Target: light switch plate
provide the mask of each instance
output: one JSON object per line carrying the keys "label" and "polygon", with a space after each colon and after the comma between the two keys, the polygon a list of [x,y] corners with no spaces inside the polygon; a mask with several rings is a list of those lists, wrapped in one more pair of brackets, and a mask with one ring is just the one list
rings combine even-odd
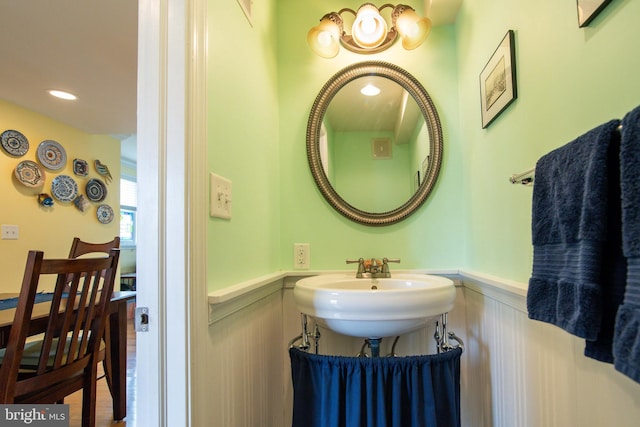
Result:
{"label": "light switch plate", "polygon": [[19,229],[18,225],[12,225],[2,224],[1,227],[1,239],[6,240],[18,240],[19,236]]}
{"label": "light switch plate", "polygon": [[210,173],[210,216],[226,219],[231,219],[232,215],[232,182],[225,178],[214,173]]}

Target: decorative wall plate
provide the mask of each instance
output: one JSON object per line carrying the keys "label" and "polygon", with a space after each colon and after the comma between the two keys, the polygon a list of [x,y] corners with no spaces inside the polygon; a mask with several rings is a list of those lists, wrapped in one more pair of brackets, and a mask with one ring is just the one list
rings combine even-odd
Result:
{"label": "decorative wall plate", "polygon": [[54,205],[54,203],[52,197],[48,194],[44,193],[40,193],[38,196],[38,203],[43,206],[46,207],[50,207]]}
{"label": "decorative wall plate", "polygon": [[95,202],[100,202],[104,200],[107,194],[107,190],[106,185],[101,180],[97,179],[90,179],[87,183],[85,188],[87,197],[90,201]]}
{"label": "decorative wall plate", "polygon": [[77,184],[73,178],[67,175],[57,175],[53,180],[51,186],[52,195],[60,201],[65,202],[70,202],[74,200],[78,194],[78,188]]}
{"label": "decorative wall plate", "polygon": [[40,143],[37,150],[38,159],[47,169],[54,170],[62,169],[66,164],[67,159],[65,150],[58,142],[51,140],[45,140]]}
{"label": "decorative wall plate", "polygon": [[100,222],[104,224],[108,224],[113,221],[114,216],[114,212],[113,210],[109,205],[103,204],[98,207],[97,212],[97,217]]}
{"label": "decorative wall plate", "polygon": [[73,162],[73,170],[75,175],[79,176],[83,176],[83,177],[88,175],[88,164],[85,160],[79,159],[74,159]]}
{"label": "decorative wall plate", "polygon": [[84,197],[81,193],[80,195],[79,195],[75,198],[74,203],[75,205],[81,212],[85,212],[89,207],[89,203]]}
{"label": "decorative wall plate", "polygon": [[94,160],[94,164],[98,173],[104,177],[106,182],[108,183],[112,180],[112,176],[110,173],[108,166],[105,164],[101,163],[99,159],[95,159],[97,160]]}
{"label": "decorative wall plate", "polygon": [[4,150],[9,154],[16,157],[20,157],[27,153],[29,148],[29,144],[27,138],[23,134],[18,131],[14,130],[5,130],[0,136],[0,142]]}
{"label": "decorative wall plate", "polygon": [[45,173],[42,169],[38,164],[30,160],[26,160],[19,163],[15,169],[15,175],[18,180],[24,185],[30,187],[38,187],[43,185],[46,177]]}

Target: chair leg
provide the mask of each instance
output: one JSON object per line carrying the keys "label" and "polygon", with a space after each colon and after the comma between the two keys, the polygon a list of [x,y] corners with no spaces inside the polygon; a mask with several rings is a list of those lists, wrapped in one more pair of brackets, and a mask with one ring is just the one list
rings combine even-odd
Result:
{"label": "chair leg", "polygon": [[87,369],[90,370],[90,374],[84,376],[82,409],[82,427],[95,427],[96,419],[96,403],[97,389],[96,385],[97,381],[97,363],[93,362]]}
{"label": "chair leg", "polygon": [[112,375],[111,370],[111,366],[110,362],[107,362],[107,360],[103,360],[103,368],[105,373],[105,377],[110,394],[113,395],[112,383],[111,381]]}
{"label": "chair leg", "polygon": [[106,322],[104,336],[103,338],[105,342],[105,355],[103,361],[103,367],[108,387],[111,395],[113,396],[114,392],[112,388],[112,359],[110,350],[111,346],[111,327],[110,322],[108,317]]}

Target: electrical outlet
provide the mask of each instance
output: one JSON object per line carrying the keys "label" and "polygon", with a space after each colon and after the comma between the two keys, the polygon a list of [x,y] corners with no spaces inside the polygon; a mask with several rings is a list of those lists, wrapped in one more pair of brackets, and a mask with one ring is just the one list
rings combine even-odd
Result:
{"label": "electrical outlet", "polygon": [[210,216],[226,219],[231,219],[232,215],[232,183],[231,181],[216,174],[210,172]]}
{"label": "electrical outlet", "polygon": [[12,225],[2,224],[1,229],[1,239],[6,240],[18,240],[19,236],[19,229],[18,225]]}
{"label": "electrical outlet", "polygon": [[310,269],[310,245],[307,243],[294,243],[294,269]]}

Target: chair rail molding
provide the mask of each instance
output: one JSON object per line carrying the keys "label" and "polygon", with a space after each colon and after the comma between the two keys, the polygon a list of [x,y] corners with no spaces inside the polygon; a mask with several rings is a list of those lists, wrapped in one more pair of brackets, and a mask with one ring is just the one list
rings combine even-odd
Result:
{"label": "chair rail molding", "polygon": [[465,271],[460,271],[460,277],[465,288],[474,291],[508,305],[525,313],[527,313],[526,301],[527,285],[523,283],[477,272]]}

